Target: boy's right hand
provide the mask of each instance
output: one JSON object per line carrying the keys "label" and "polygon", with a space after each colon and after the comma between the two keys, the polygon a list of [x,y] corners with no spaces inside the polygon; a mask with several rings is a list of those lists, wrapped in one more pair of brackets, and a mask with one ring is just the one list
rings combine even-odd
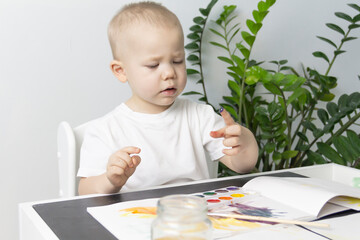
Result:
{"label": "boy's right hand", "polygon": [[140,148],[130,146],[122,149],[112,154],[109,159],[107,166],[106,176],[114,187],[121,188],[125,184],[128,179],[135,171],[137,166],[140,164],[141,160],[140,156],[131,154],[139,154],[141,150]]}

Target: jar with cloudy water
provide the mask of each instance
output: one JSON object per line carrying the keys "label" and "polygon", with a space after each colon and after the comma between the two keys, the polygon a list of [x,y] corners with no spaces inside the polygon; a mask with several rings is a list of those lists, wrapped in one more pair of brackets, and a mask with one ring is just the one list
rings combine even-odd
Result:
{"label": "jar with cloudy water", "polygon": [[159,199],[157,206],[157,217],[153,222],[151,228],[151,234],[152,240],[173,240],[177,239],[188,240],[208,240],[212,239],[212,225],[207,215],[207,205],[204,199],[196,196],[182,195],[170,195]]}

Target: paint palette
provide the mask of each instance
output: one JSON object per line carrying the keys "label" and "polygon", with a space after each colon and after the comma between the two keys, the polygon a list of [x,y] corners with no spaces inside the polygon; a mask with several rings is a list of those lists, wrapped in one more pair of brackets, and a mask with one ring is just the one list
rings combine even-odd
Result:
{"label": "paint palette", "polygon": [[217,209],[222,207],[226,207],[230,204],[233,204],[241,202],[249,193],[245,192],[241,187],[234,186],[231,186],[227,187],[214,190],[201,193],[194,194],[195,196],[205,198],[206,201],[208,206],[208,210]]}

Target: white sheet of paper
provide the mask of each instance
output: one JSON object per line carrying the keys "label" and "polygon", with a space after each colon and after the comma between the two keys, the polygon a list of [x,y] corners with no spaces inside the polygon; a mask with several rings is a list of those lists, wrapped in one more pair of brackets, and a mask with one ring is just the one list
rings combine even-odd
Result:
{"label": "white sheet of paper", "polygon": [[[360,190],[340,183],[314,178],[300,178],[288,177],[284,178],[263,176],[255,178],[245,184],[244,189],[253,190],[267,197],[306,212],[315,218],[323,216],[319,214],[324,205],[330,200],[337,196],[348,195],[355,197],[360,198]],[[327,212],[341,211],[342,207],[337,209],[327,210]],[[328,207],[336,207],[335,205],[331,206]],[[339,205],[339,202],[335,203]]]}

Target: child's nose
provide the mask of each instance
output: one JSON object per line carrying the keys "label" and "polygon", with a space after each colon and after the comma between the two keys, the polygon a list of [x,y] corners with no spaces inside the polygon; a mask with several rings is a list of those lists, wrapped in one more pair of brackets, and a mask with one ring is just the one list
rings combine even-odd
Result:
{"label": "child's nose", "polygon": [[169,64],[169,65],[165,67],[162,73],[162,79],[164,80],[171,79],[175,78],[176,75],[175,70],[173,66]]}

